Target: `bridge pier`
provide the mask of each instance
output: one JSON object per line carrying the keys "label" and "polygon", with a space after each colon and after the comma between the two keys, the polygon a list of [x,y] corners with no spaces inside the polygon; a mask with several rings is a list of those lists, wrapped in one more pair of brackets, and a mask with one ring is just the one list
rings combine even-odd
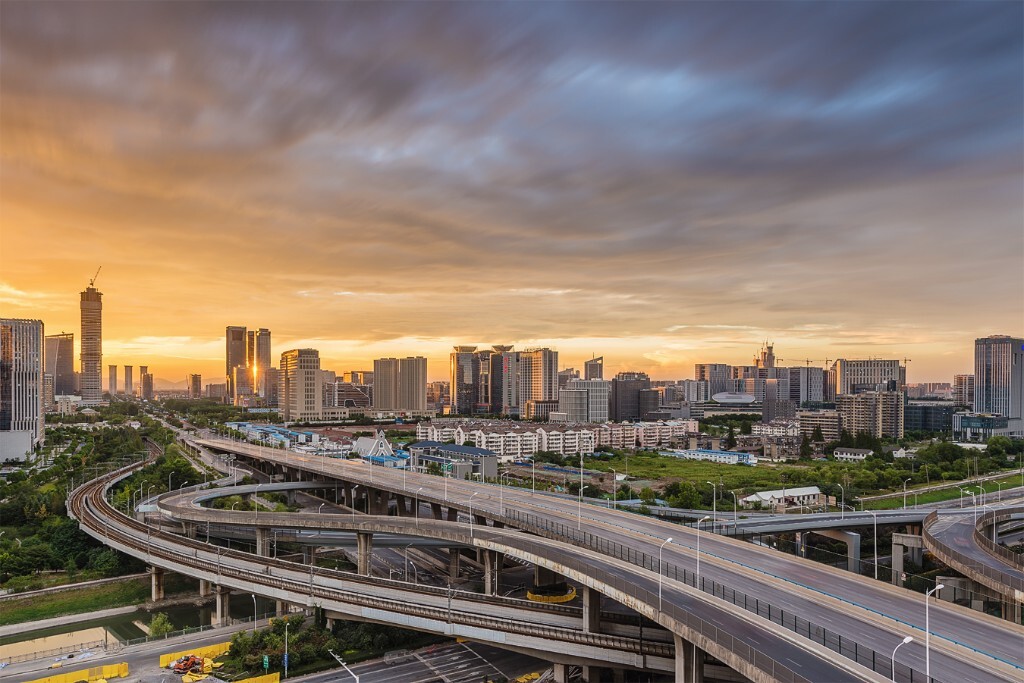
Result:
{"label": "bridge pier", "polygon": [[461,553],[460,549],[456,547],[449,548],[449,578],[453,580],[458,578],[460,571],[460,565]]}
{"label": "bridge pier", "polygon": [[459,511],[455,508],[449,507],[447,510],[447,515],[446,520],[450,522],[456,522],[458,518]]}
{"label": "bridge pier", "polygon": [[600,683],[601,675],[601,667],[586,665],[581,666],[581,678],[584,683]]}
{"label": "bridge pier", "polygon": [[924,546],[922,536],[910,534],[892,533],[892,564],[891,581],[893,585],[900,585],[904,567],[904,554],[909,548],[911,553],[911,561],[920,566],[923,560],[923,550]]}
{"label": "bridge pier", "polygon": [[504,562],[504,554],[496,551],[485,550],[483,557],[484,579],[484,593],[487,595],[493,595],[499,592],[502,566]]}
{"label": "bridge pier", "polygon": [[807,539],[808,532],[798,532],[800,531],[794,533],[794,555],[805,558],[808,556],[809,546]]}
{"label": "bridge pier", "polygon": [[270,556],[270,552],[271,545],[270,543],[271,533],[269,529],[257,527],[255,531],[256,537],[256,554],[260,556],[266,557]]}
{"label": "bridge pier", "polygon": [[199,579],[199,597],[208,597],[211,593],[211,585],[210,581]]}
{"label": "bridge pier", "polygon": [[395,494],[396,510],[396,515],[400,517],[404,517],[409,516],[407,509],[407,497],[400,494]]}
{"label": "bridge pier", "polygon": [[438,503],[434,503],[430,503],[430,508],[433,516],[435,520],[443,520],[442,506]]}
{"label": "bridge pier", "polygon": [[569,672],[569,665],[558,663],[553,663],[553,679],[555,683],[570,683]]}
{"label": "bridge pier", "polygon": [[275,607],[275,615],[279,617],[286,615],[289,611],[289,605],[286,601],[280,600],[276,600]]}
{"label": "bridge pier", "polygon": [[151,601],[156,602],[164,598],[164,570],[158,567],[152,566],[149,569],[151,577]]}
{"label": "bridge pier", "polygon": [[229,615],[229,601],[231,592],[229,588],[218,585],[215,588],[216,603],[214,617],[214,626],[221,627],[228,625]]}
{"label": "bridge pier", "polygon": [[557,573],[550,569],[539,565],[535,565],[534,570],[534,586],[543,586],[552,584],[558,581],[560,577]]}
{"label": "bridge pier", "polygon": [[847,547],[848,570],[855,573],[860,573],[860,549],[861,537],[859,533],[842,530],[837,530],[821,529],[813,532],[825,537],[845,543]]}
{"label": "bridge pier", "polygon": [[317,546],[308,545],[303,547],[303,563],[309,565],[315,564],[317,553]]}
{"label": "bridge pier", "polygon": [[582,595],[583,607],[583,631],[589,633],[600,633],[600,623],[601,593],[592,588],[584,586]]}
{"label": "bridge pier", "polygon": [[675,645],[675,683],[704,683],[704,665],[705,653],[693,643],[687,641],[677,634],[673,634]]}
{"label": "bridge pier", "polygon": [[370,576],[370,562],[372,551],[372,533],[357,532],[357,574],[364,576]]}

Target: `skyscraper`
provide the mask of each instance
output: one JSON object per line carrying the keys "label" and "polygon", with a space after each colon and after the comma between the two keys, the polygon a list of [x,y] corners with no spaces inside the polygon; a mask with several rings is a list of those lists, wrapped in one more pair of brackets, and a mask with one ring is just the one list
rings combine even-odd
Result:
{"label": "skyscraper", "polygon": [[281,356],[279,372],[280,391],[279,398],[279,412],[284,421],[320,420],[322,413],[322,388],[319,384],[321,379],[319,354],[317,350],[307,348],[285,351]]}
{"label": "skyscraper", "polygon": [[117,365],[108,365],[108,392],[113,396],[118,392]]}
{"label": "skyscraper", "polygon": [[[450,374],[451,414],[471,414],[478,395],[477,381],[478,377],[476,346],[455,346],[450,355]],[[374,403],[375,407],[381,405],[377,402],[388,398],[377,398],[376,364],[375,365],[375,396]]]}
{"label": "skyscraper", "polygon": [[427,375],[426,358],[420,357],[408,357],[401,359],[393,358],[375,359],[374,364],[373,405],[375,410],[400,412],[409,411],[426,411],[426,379]]}
{"label": "skyscraper", "polygon": [[522,408],[528,401],[558,401],[558,352],[545,348],[538,348],[519,352],[519,403]]}
{"label": "skyscraper", "polygon": [[148,368],[143,365],[143,370],[140,374],[140,397],[144,400],[152,400],[154,397],[154,379],[152,374],[148,372]]}
{"label": "skyscraper", "polygon": [[584,362],[584,380],[599,380],[603,379],[603,357],[596,357]]}
{"label": "skyscraper", "polygon": [[904,391],[906,383],[906,367],[901,365],[899,360],[884,360],[880,359],[856,360],[838,359],[833,363],[832,370],[835,374],[835,395],[854,394],[866,391]]}
{"label": "skyscraper", "polygon": [[1010,432],[1020,432],[1024,426],[1024,338],[1001,335],[995,335],[975,340],[974,412],[1000,414],[1008,419]]}
{"label": "skyscraper", "polygon": [[134,395],[133,366],[131,365],[124,365],[124,393],[129,396]]}
{"label": "skyscraper", "polygon": [[269,389],[267,380],[268,372],[271,366],[271,334],[269,330],[261,327],[255,334],[255,364],[253,368],[254,388],[256,393],[265,405],[269,394]]}
{"label": "skyscraper", "polygon": [[961,406],[973,408],[975,397],[974,375],[970,374],[956,374],[954,377],[954,401],[957,406]]}
{"label": "skyscraper", "polygon": [[641,419],[640,392],[651,388],[650,378],[645,372],[619,372],[611,382],[610,420],[615,422],[634,421]]}
{"label": "skyscraper", "polygon": [[0,319],[0,461],[8,459],[21,459],[36,446],[42,444],[45,436],[44,425],[43,387],[44,375],[44,329],[42,321],[21,319]]}
{"label": "skyscraper", "polygon": [[80,389],[82,405],[98,405],[102,400],[102,293],[90,284],[81,294],[80,306],[81,320]]}
{"label": "skyscraper", "polygon": [[235,395],[234,380],[234,368],[239,367],[247,367],[247,335],[245,326],[227,326],[225,335],[226,347],[225,360],[226,358],[225,373],[228,400],[231,401]]}
{"label": "skyscraper", "polygon": [[71,395],[76,393],[74,366],[74,333],[63,333],[55,335],[45,336],[45,372],[53,376],[54,391],[55,395]]}
{"label": "skyscraper", "polygon": [[190,374],[188,378],[188,394],[190,399],[197,399],[202,398],[202,379],[201,374]]}

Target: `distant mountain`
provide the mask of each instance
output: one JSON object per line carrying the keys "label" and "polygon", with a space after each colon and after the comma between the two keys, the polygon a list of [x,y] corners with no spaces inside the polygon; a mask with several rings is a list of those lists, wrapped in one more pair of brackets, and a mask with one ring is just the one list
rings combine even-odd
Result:
{"label": "distant mountain", "polygon": [[173,381],[160,378],[154,378],[154,390],[158,391],[185,390],[187,387],[187,380],[183,379],[178,381]]}

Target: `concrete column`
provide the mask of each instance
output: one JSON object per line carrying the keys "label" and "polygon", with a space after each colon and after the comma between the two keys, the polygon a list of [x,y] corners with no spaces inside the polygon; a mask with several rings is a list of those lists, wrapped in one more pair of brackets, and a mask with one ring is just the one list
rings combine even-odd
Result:
{"label": "concrete column", "polygon": [[581,676],[583,683],[600,683],[600,674],[601,668],[596,666],[582,666],[581,669],[582,676]]}
{"label": "concrete column", "polygon": [[558,581],[559,577],[557,573],[545,567],[539,565],[535,565],[534,570],[534,586],[540,586],[549,585]]}
{"label": "concrete column", "polygon": [[261,528],[256,528],[256,554],[260,556],[266,557],[270,556],[271,550],[271,534],[269,529]]}
{"label": "concrete column", "polygon": [[407,510],[407,499],[405,495],[395,494],[396,508],[396,515],[401,517],[409,516]]}
{"label": "concrete column", "polygon": [[458,578],[460,571],[460,563],[461,553],[459,548],[455,547],[449,549],[449,577],[453,580]]}
{"label": "concrete column", "polygon": [[569,666],[565,664],[555,663],[553,665],[553,679],[555,683],[570,683],[569,674]]}
{"label": "concrete column", "polygon": [[430,506],[434,519],[439,520],[443,519],[442,507],[439,503],[435,503],[431,502]]}
{"label": "concrete column", "polygon": [[208,581],[200,579],[199,582],[199,593],[200,597],[208,597],[211,593],[211,583]]}
{"label": "concrete column", "polygon": [[151,598],[152,602],[156,602],[164,598],[164,570],[155,566],[149,568],[151,576]]}
{"label": "concrete column", "polygon": [[905,546],[896,542],[896,537],[894,534],[894,540],[892,544],[891,563],[892,570],[891,573],[891,583],[894,585],[901,585],[900,578],[904,569],[904,560]]}
{"label": "concrete column", "polygon": [[591,588],[583,586],[582,590],[583,608],[583,628],[584,632],[593,633],[600,633],[600,620],[601,594],[597,591]]}
{"label": "concrete column", "polygon": [[495,592],[494,570],[495,560],[495,552],[487,550],[484,553],[484,595],[493,595]]}
{"label": "concrete column", "polygon": [[303,546],[303,563],[309,565],[315,564],[317,554],[317,550],[318,550],[316,546]]}
{"label": "concrete column", "polygon": [[370,576],[370,559],[372,552],[372,533],[359,532],[357,535],[357,574],[365,576]]}
{"label": "concrete column", "polygon": [[613,683],[625,683],[625,675],[626,673],[624,669],[612,669],[613,679]]}
{"label": "concrete column", "polygon": [[838,540],[846,544],[847,548],[848,564],[848,570],[856,573],[860,573],[860,547],[861,537],[858,533],[841,530],[823,530],[813,532],[834,540]]}
{"label": "concrete column", "polygon": [[447,508],[447,521],[452,522],[457,521],[459,512],[456,508]]}
{"label": "concrete column", "polygon": [[808,555],[807,532],[797,532],[794,534],[795,542],[794,554],[797,556],[806,558]]}
{"label": "concrete column", "polygon": [[214,625],[220,627],[228,625],[229,617],[229,608],[230,589],[222,586],[215,586],[216,606],[214,616]]}
{"label": "concrete column", "polygon": [[287,614],[289,610],[289,606],[287,602],[282,600],[276,600],[275,609],[275,613],[277,617],[283,616]]}
{"label": "concrete column", "polygon": [[186,537],[190,539],[196,539],[196,524],[189,522],[183,522],[183,532]]}
{"label": "concrete column", "polygon": [[675,683],[704,683],[704,652],[693,644],[685,640],[677,634],[673,634],[675,645]]}

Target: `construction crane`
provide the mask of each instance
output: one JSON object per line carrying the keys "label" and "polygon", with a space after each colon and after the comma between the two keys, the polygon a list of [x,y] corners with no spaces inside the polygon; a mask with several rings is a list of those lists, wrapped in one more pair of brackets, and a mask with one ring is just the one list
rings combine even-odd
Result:
{"label": "construction crane", "polygon": [[827,367],[831,363],[831,359],[825,358],[827,359],[803,359],[803,360],[808,368],[812,362],[823,362]]}
{"label": "construction crane", "polygon": [[89,280],[89,287],[93,287],[96,280],[102,268],[102,264],[97,270],[93,277]]}

